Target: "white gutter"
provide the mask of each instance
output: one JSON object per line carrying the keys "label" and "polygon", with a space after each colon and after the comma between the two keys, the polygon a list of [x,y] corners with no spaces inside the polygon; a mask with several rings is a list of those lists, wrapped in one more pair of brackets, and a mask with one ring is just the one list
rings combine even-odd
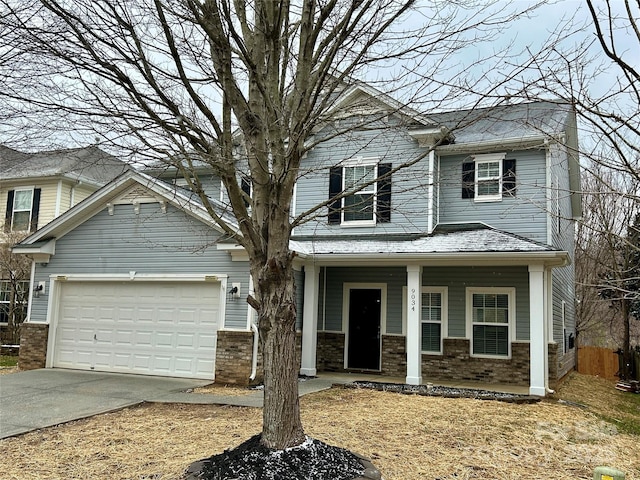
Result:
{"label": "white gutter", "polygon": [[484,150],[503,149],[512,149],[538,147],[542,148],[547,146],[548,141],[556,140],[550,135],[539,135],[531,135],[518,138],[497,139],[493,140],[473,142],[466,142],[458,144],[452,144],[437,146],[435,150],[440,153],[458,153],[470,151],[478,153]]}

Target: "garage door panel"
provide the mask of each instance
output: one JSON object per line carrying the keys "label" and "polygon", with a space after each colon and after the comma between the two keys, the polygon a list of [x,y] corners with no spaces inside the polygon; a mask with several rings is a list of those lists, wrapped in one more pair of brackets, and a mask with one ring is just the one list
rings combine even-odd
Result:
{"label": "garage door panel", "polygon": [[53,364],[59,367],[186,377],[213,379],[219,309],[219,284],[199,282],[68,282],[61,285],[60,305],[58,311]]}

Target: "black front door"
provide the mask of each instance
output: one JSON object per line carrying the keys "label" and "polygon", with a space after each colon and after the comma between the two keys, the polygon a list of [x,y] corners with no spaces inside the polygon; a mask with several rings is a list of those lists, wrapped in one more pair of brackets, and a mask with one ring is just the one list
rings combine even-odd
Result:
{"label": "black front door", "polygon": [[348,368],[355,369],[380,370],[380,347],[381,307],[381,289],[351,289],[349,300],[349,332],[348,355]]}

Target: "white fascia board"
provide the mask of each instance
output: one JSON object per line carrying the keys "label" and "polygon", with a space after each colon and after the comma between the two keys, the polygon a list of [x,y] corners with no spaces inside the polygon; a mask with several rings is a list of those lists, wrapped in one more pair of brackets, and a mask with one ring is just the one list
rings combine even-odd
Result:
{"label": "white fascia board", "polygon": [[448,136],[452,138],[456,138],[451,134],[447,128],[443,126],[437,126],[433,127],[413,130],[409,130],[408,133],[411,137],[418,141],[418,145],[421,147],[432,147],[440,140]]}
{"label": "white fascia board", "polygon": [[233,261],[249,261],[249,256],[247,251],[241,245],[233,244],[217,244],[215,249],[222,251],[227,251],[231,256]]}
{"label": "white fascia board", "polygon": [[436,152],[443,154],[449,154],[469,152],[478,153],[498,149],[509,149],[513,150],[517,149],[534,148],[545,148],[549,141],[553,140],[552,136],[540,134],[508,139],[498,139],[485,141],[453,144],[438,146],[435,148]]}
{"label": "white fascia board", "polygon": [[50,279],[62,282],[71,282],[80,281],[84,282],[95,281],[105,281],[158,282],[218,282],[229,277],[227,274],[212,273],[208,274],[143,274],[132,271],[125,274],[53,274],[49,276]]}
{"label": "white fascia board", "polygon": [[21,254],[42,254],[55,255],[55,239],[51,239],[39,246],[16,246],[11,249],[12,253]]}
{"label": "white fascia board", "polygon": [[541,252],[507,253],[503,252],[471,253],[460,252],[456,253],[437,253],[417,254],[411,253],[407,254],[399,253],[376,253],[360,255],[338,254],[330,254],[310,255],[318,265],[325,266],[365,265],[376,266],[393,266],[412,264],[434,266],[506,266],[538,264],[550,267],[562,267],[570,264],[569,252],[563,251],[554,251],[552,252]]}

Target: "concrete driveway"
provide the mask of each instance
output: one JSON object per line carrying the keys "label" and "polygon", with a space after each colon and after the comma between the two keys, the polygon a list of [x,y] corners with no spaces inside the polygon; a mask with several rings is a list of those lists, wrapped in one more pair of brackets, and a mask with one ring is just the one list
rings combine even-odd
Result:
{"label": "concrete driveway", "polygon": [[123,408],[147,401],[165,402],[170,401],[181,401],[185,390],[208,384],[212,381],[148,376],[117,374],[61,369],[40,369],[0,376],[0,438],[5,438],[37,429]]}

